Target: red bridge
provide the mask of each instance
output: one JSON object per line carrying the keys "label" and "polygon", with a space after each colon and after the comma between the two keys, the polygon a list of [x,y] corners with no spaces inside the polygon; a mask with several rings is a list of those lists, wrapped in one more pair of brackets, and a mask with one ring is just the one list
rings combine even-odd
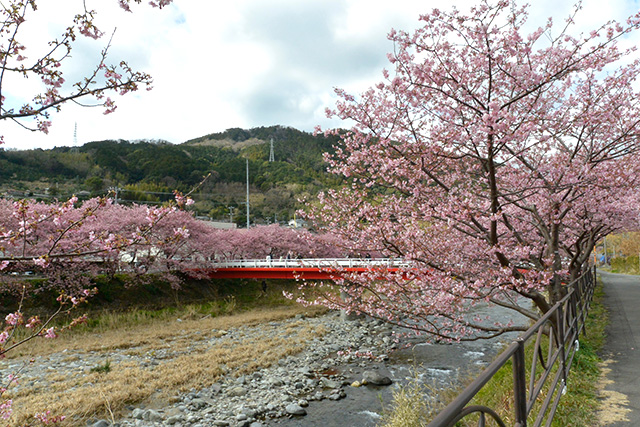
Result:
{"label": "red bridge", "polygon": [[213,268],[207,270],[206,274],[211,278],[243,278],[266,279],[292,279],[325,280],[337,279],[344,273],[356,272],[385,271],[394,271],[411,266],[408,262],[395,259],[359,259],[355,258],[333,259],[282,259],[278,260],[268,259],[235,260],[216,263]]}

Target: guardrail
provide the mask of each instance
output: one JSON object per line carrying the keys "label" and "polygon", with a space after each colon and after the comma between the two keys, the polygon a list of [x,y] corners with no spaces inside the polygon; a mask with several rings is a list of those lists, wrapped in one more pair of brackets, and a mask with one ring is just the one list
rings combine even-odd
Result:
{"label": "guardrail", "polygon": [[[494,409],[471,403],[474,397],[508,361],[512,360],[514,385],[513,396],[513,413],[509,415],[515,427],[536,427],[550,425],[561,397],[566,390],[566,381],[575,353],[579,348],[579,334],[585,330],[585,321],[595,286],[595,268],[588,270],[578,279],[567,286],[568,293],[530,328],[511,344],[451,403],[436,416],[427,427],[452,427],[458,422],[468,417],[478,417],[478,426],[484,426],[490,418],[500,427],[507,427],[506,423]],[[526,365],[525,346],[535,338],[529,370]],[[533,424],[527,424],[534,405],[539,406]],[[550,385],[546,393],[542,393],[545,384]]]}
{"label": "guardrail", "polygon": [[411,263],[400,259],[386,258],[376,258],[372,259],[366,258],[323,258],[311,259],[307,258],[303,259],[283,259],[268,258],[264,259],[253,259],[224,261],[215,263],[212,268],[295,268],[299,267],[310,268],[325,268],[329,269],[338,268],[364,268],[373,267],[402,268],[411,267]]}

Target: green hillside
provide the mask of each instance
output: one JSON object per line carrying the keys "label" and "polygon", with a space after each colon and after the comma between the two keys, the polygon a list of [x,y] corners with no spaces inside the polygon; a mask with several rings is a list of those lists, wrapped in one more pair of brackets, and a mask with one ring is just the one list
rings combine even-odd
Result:
{"label": "green hillside", "polygon": [[[181,144],[173,144],[162,141],[94,141],[79,147],[60,147],[49,150],[0,150],[0,191],[6,196],[63,199],[74,194],[86,197],[101,195],[114,188],[118,188],[118,198],[121,203],[158,203],[170,199],[173,190],[189,191],[211,172],[210,178],[193,194],[196,213],[216,219],[229,221],[232,211],[234,222],[245,224],[246,174],[246,160],[249,160],[251,213],[253,220],[259,223],[287,220],[292,217],[299,197],[315,195],[320,189],[338,184],[337,178],[326,173],[322,153],[332,150],[336,137],[317,136],[288,127],[272,126],[246,130],[236,128],[194,139]],[[275,162],[268,162],[271,138],[274,142]]]}

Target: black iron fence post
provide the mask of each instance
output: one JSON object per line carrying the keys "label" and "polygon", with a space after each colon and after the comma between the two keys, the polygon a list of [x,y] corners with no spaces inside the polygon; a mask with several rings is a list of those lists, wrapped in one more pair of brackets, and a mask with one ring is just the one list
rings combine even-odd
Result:
{"label": "black iron fence post", "polygon": [[[586,313],[585,313],[579,309],[582,307],[583,302],[584,288],[584,280],[579,280],[575,287],[574,286],[574,291],[570,301],[571,305],[572,313],[572,317],[571,321],[575,323],[578,328],[576,339],[579,339],[580,325],[584,325],[586,318]],[[586,336],[586,330],[585,333]]]}
{"label": "black iron fence post", "polygon": [[513,370],[514,386],[515,426],[520,427],[526,427],[527,421],[527,411],[526,407],[527,403],[526,392],[525,357],[525,350],[524,341],[520,338],[516,339],[517,348],[513,356]]}
{"label": "black iron fence post", "polygon": [[565,311],[563,305],[564,304],[560,304],[556,312],[558,321],[558,339],[560,355],[560,368],[562,372],[562,387],[564,388],[566,384],[567,375],[566,368],[566,354],[565,347],[567,338],[565,334]]}
{"label": "black iron fence post", "polygon": [[[577,341],[581,330],[584,330],[588,311],[595,285],[595,267],[567,286],[568,293],[504,351],[452,402],[430,422],[429,427],[454,427],[458,421],[472,414],[476,414],[480,417],[477,426],[485,426],[487,416],[491,418],[501,427],[507,426],[496,411],[483,405],[469,405],[473,398],[494,376],[511,359],[513,373],[514,427],[537,427],[550,425],[561,397],[567,386],[567,379],[574,354],[578,349]],[[537,336],[531,362],[530,385],[527,382],[525,343]],[[548,334],[548,354],[546,361],[539,345],[541,334]],[[536,419],[528,423],[530,412],[540,401]],[[541,393],[545,384],[551,385],[545,397]],[[535,373],[538,363],[544,370],[539,376]],[[558,371],[553,372],[556,366]]]}

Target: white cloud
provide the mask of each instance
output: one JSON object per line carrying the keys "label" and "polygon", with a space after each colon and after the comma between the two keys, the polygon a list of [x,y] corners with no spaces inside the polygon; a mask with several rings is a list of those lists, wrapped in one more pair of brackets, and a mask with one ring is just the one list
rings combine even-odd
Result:
{"label": "white cloud", "polygon": [[[357,93],[381,80],[381,69],[387,66],[386,54],[394,48],[385,37],[392,27],[410,31],[419,26],[418,16],[434,7],[450,7],[435,0],[397,0],[393,2],[378,0],[242,0],[234,2],[199,2],[180,0],[162,10],[136,5],[132,14],[118,9],[116,1],[87,0],[87,5],[98,10],[98,23],[107,34],[117,27],[110,56],[113,61],[124,59],[137,70],[148,72],[154,77],[154,89],[116,98],[118,109],[106,117],[99,108],[85,108],[69,105],[53,117],[53,126],[49,135],[28,132],[10,123],[3,123],[0,132],[7,142],[6,146],[22,148],[72,145],[74,124],[78,124],[78,143],[106,139],[165,139],[176,143],[231,127],[248,127],[281,124],[311,131],[316,124],[328,125],[323,109],[334,105],[333,87],[341,87]],[[61,32],[82,5],[80,0],[61,2],[40,1],[40,10],[33,17],[25,42],[30,48],[43,40],[43,28],[51,37]],[[628,0],[597,1],[587,0],[578,18],[578,27],[588,30],[610,19],[622,20],[637,9],[635,2]],[[96,42],[83,39],[74,50],[67,78],[78,77],[94,63],[108,37]],[[550,14],[556,23],[560,25],[571,10],[570,3],[545,0],[533,3],[530,10],[532,24],[541,25]],[[32,93],[38,81],[20,79],[4,85],[5,94],[16,96]],[[463,11],[475,2],[469,0],[450,1]]]}

